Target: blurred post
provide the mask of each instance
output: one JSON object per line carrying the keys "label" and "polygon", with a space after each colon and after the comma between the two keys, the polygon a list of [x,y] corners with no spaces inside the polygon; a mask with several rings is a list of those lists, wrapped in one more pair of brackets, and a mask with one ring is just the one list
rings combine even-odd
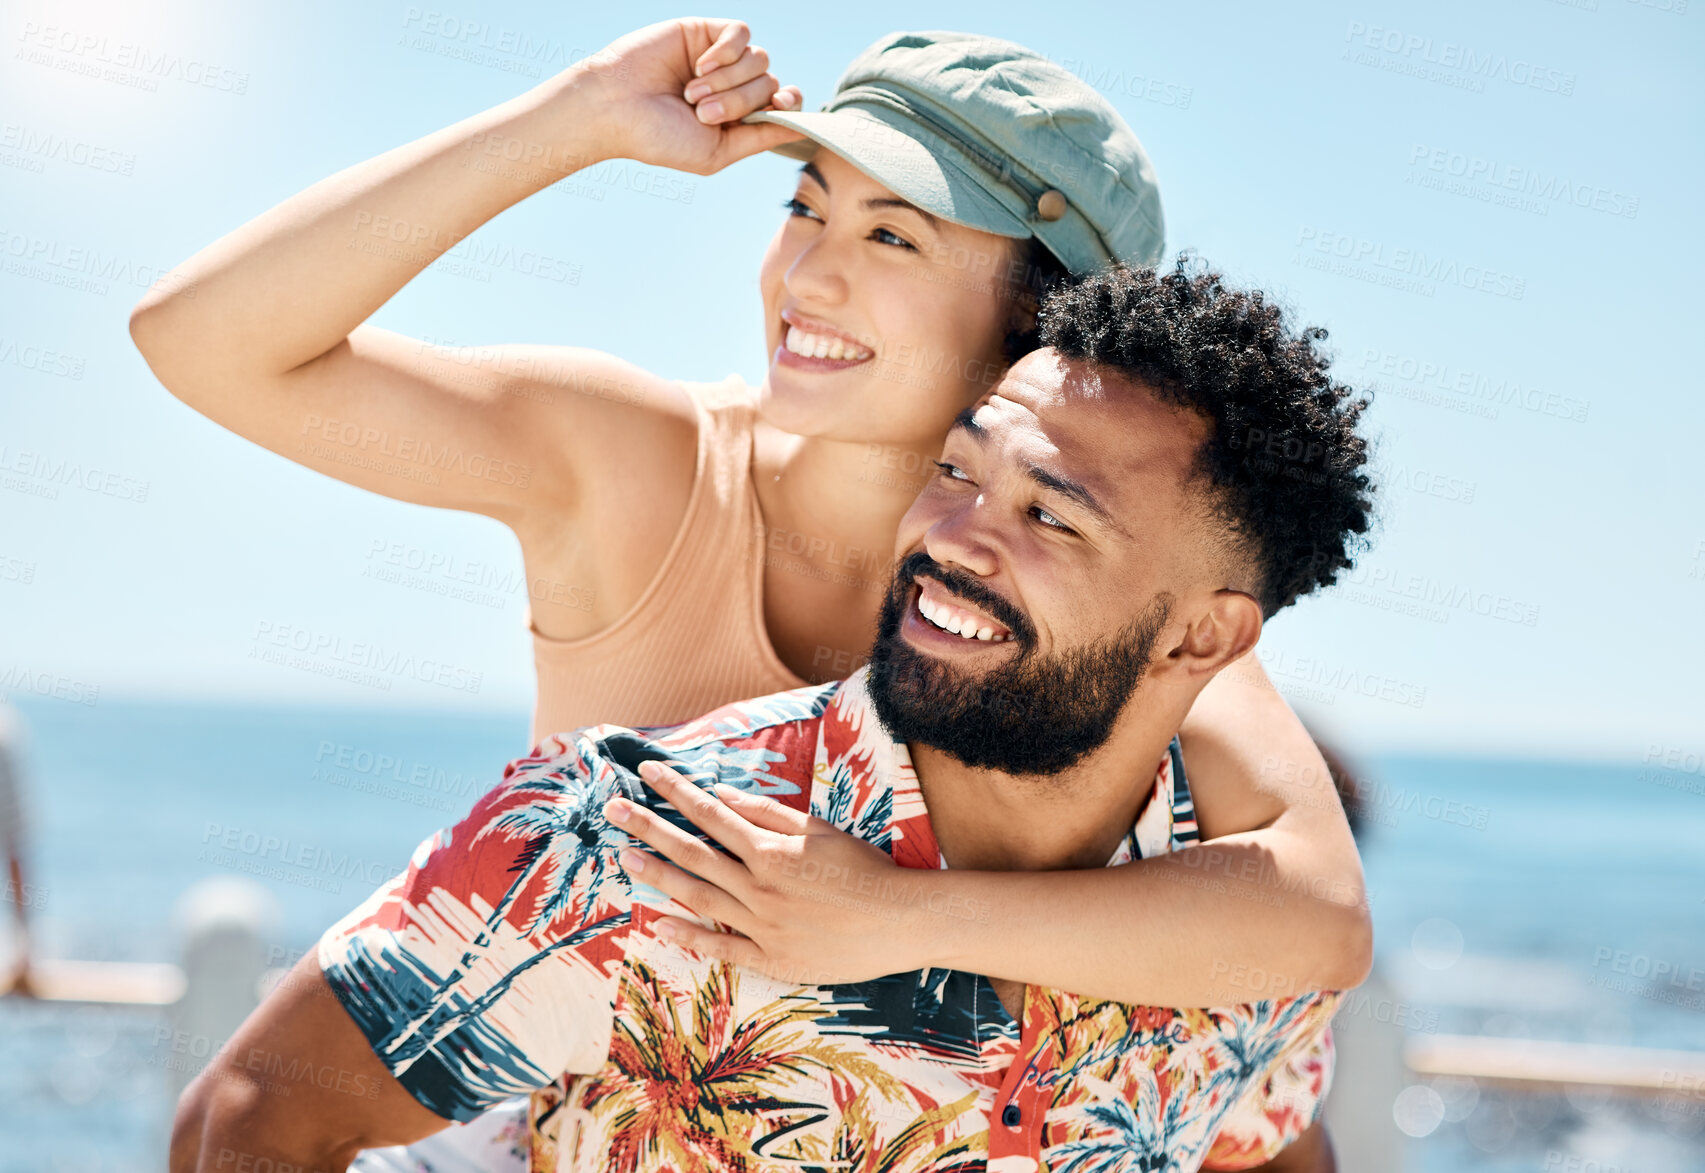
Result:
{"label": "blurred post", "polygon": [[[261,980],[268,967],[268,941],[274,937],[280,912],[276,898],[260,884],[242,877],[212,877],[192,885],[178,901],[176,916],[183,939],[184,994],[169,1013],[175,1052],[214,1056],[258,1003]],[[168,1065],[171,1091],[174,1100],[196,1074],[194,1064]]]}
{"label": "blurred post", "polygon": [[28,913],[32,895],[26,879],[24,814],[21,793],[22,720],[13,708],[0,700],[0,850],[5,856],[7,902],[10,906],[13,927],[9,963],[4,971],[0,971],[0,994],[32,995],[30,931]]}
{"label": "blurred post", "polygon": [[1395,1005],[1396,996],[1377,967],[1345,1004],[1360,1012],[1341,1011],[1332,1024],[1337,1064],[1324,1115],[1340,1168],[1345,1173],[1397,1173],[1402,1169],[1406,1138],[1397,1127],[1393,1104],[1411,1080],[1404,1061],[1405,1029],[1393,1016],[1376,1013],[1376,1007]]}
{"label": "blurred post", "polygon": [[[1337,1063],[1324,1114],[1339,1166],[1346,1173],[1396,1173],[1403,1168],[1406,1138],[1397,1126],[1393,1105],[1410,1080],[1404,1061],[1406,1033],[1398,1015],[1381,1013],[1380,1008],[1397,1005],[1394,993],[1375,959],[1374,967],[1362,985],[1348,994],[1332,1026]],[[1355,773],[1340,752],[1310,731],[1326,763],[1358,845],[1365,843],[1366,824]]]}

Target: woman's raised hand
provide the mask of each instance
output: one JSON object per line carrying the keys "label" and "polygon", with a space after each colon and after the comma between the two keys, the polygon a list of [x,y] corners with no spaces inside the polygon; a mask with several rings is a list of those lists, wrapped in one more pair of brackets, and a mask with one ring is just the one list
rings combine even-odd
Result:
{"label": "woman's raised hand", "polygon": [[608,118],[608,133],[599,136],[604,154],[703,175],[711,174],[741,158],[801,137],[788,129],[772,124],[745,125],[739,119],[762,108],[799,111],[803,100],[797,86],[783,86],[770,71],[767,52],[750,44],[750,30],[744,22],[712,18],[683,18],[650,25],[617,39],[597,54],[570,68],[596,83],[601,113]]}
{"label": "woman's raised hand", "polygon": [[633,878],[733,931],[723,933],[677,917],[660,918],[657,930],[705,956],[735,963],[795,984],[831,984],[861,981],[921,967],[925,963],[913,942],[929,901],[928,874],[899,867],[882,849],[783,804],[724,785],[708,792],[658,762],[645,762],[639,771],[644,782],[727,852],[719,851],[641,806],[619,798],[608,801],[603,810],[610,821],[673,862],[631,849],[622,853],[622,864]]}

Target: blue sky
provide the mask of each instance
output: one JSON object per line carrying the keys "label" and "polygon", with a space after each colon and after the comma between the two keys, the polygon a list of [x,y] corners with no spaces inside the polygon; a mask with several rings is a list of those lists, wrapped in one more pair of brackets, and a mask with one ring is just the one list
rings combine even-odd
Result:
{"label": "blue sky", "polygon": [[[1359,748],[1627,756],[1701,752],[1705,513],[1698,452],[1705,419],[1695,365],[1705,11],[1677,0],[1511,0],[1505,4],[1115,5],[753,5],[737,12],[814,109],[859,48],[897,27],[967,28],[1019,41],[1059,59],[1108,94],[1145,142],[1161,178],[1172,249],[1189,247],[1329,329],[1342,375],[1376,390],[1371,420],[1387,485],[1378,542],[1353,580],[1275,619],[1262,642],[1270,673],[1302,711]],[[154,275],[322,177],[514,96],[576,57],[675,9],[544,5],[71,3],[8,7],[0,114],[0,693],[67,705],[127,696],[526,710],[533,686],[515,539],[492,520],[404,505],[319,477],[223,432],[161,390],[128,340],[126,317]],[[611,163],[511,209],[473,237],[558,257],[553,279],[492,265],[422,275],[376,315],[380,326],[465,345],[517,341],[597,346],[679,378],[761,377],[765,361],[755,275],[794,165],[763,156],[706,179]],[[402,677],[383,689],[275,665],[252,654],[284,628],[380,646],[453,669],[454,686]],[[410,587],[374,576],[392,560],[435,567]],[[483,583],[475,600],[441,594],[454,574]]]}

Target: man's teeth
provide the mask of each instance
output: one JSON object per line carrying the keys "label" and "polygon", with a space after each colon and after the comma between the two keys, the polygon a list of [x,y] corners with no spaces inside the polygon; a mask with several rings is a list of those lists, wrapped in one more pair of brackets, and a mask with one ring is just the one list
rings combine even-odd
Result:
{"label": "man's teeth", "polygon": [[1001,642],[1011,639],[1011,633],[994,634],[993,628],[985,624],[980,625],[976,619],[947,607],[934,604],[920,594],[918,601],[918,610],[933,625],[958,635],[965,639],[974,639],[992,642]]}
{"label": "man's teeth", "polygon": [[837,360],[862,361],[871,357],[874,352],[858,344],[836,337],[812,334],[790,325],[785,336],[784,345],[791,352],[801,356]]}

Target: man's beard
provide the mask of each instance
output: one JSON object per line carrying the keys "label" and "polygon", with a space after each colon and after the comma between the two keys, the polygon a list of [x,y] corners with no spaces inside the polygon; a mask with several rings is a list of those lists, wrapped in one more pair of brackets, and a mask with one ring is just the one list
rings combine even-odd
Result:
{"label": "man's beard", "polygon": [[[1111,638],[1045,658],[1035,653],[1035,628],[1002,598],[966,572],[940,566],[920,550],[898,565],[883,603],[869,665],[868,687],[878,716],[893,738],[928,745],[969,766],[1016,775],[1054,776],[1103,746],[1150,663],[1154,644],[1170,613],[1170,597],[1158,595],[1141,615]],[[974,675],[913,649],[900,634],[913,582],[920,571],[983,610],[1010,630],[1018,653],[992,669]]]}

